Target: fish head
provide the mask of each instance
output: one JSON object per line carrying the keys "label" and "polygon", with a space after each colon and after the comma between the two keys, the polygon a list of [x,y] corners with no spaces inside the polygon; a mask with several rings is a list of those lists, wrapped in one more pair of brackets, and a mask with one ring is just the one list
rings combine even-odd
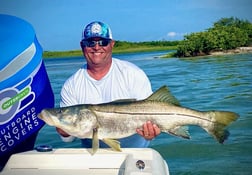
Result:
{"label": "fish head", "polygon": [[93,129],[98,127],[97,126],[97,121],[96,117],[92,111],[87,108],[89,107],[82,105],[83,106],[78,105],[80,106],[72,106],[60,108],[43,109],[39,115],[37,116],[41,119],[46,123],[51,126],[54,126],[63,130],[69,134],[70,135],[80,138],[88,138],[92,136]]}

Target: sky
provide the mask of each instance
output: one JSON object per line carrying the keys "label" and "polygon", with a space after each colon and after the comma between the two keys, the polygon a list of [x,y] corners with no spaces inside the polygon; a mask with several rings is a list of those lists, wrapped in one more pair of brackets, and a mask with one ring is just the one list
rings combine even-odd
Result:
{"label": "sky", "polygon": [[178,40],[182,40],[184,35],[196,32],[200,32],[212,27],[213,23],[223,18],[235,17],[252,22],[252,0],[88,0],[11,0],[0,0],[0,14],[6,14],[16,16],[30,23],[33,27],[40,44],[45,51],[55,51],[76,50],[80,49],[79,43],[81,39],[83,29],[89,23],[93,21],[101,21],[109,25],[113,34],[113,39],[117,40],[138,42],[145,41],[152,41],[165,40],[169,41]]}

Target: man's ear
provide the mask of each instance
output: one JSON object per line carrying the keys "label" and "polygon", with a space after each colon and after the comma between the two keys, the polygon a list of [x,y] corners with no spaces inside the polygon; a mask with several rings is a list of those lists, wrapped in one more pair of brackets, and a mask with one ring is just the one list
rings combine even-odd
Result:
{"label": "man's ear", "polygon": [[114,40],[111,41],[112,47],[114,47],[116,41]]}

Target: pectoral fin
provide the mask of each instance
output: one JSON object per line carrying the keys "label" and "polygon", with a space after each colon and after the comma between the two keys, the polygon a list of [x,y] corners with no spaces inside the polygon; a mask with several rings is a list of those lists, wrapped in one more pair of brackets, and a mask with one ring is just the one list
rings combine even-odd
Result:
{"label": "pectoral fin", "polygon": [[190,139],[190,135],[188,131],[188,126],[178,126],[180,127],[176,127],[172,129],[168,129],[170,130],[168,131],[167,132],[173,135],[181,137],[186,139]]}
{"label": "pectoral fin", "polygon": [[121,151],[120,144],[120,142],[116,140],[107,138],[104,138],[103,141],[105,143],[109,146],[114,150],[117,151]]}
{"label": "pectoral fin", "polygon": [[92,143],[92,155],[96,153],[99,148],[99,144],[98,133],[98,128],[93,128]]}

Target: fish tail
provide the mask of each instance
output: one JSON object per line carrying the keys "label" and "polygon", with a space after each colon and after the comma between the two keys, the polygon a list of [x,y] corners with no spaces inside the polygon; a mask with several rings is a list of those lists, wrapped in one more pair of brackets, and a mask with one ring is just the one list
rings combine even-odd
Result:
{"label": "fish tail", "polygon": [[211,121],[212,123],[213,121],[213,127],[209,128],[204,128],[207,132],[211,134],[218,142],[222,144],[227,139],[230,134],[228,130],[225,129],[227,126],[233,122],[238,119],[239,115],[233,112],[223,111],[213,111],[209,112],[206,112]]}

